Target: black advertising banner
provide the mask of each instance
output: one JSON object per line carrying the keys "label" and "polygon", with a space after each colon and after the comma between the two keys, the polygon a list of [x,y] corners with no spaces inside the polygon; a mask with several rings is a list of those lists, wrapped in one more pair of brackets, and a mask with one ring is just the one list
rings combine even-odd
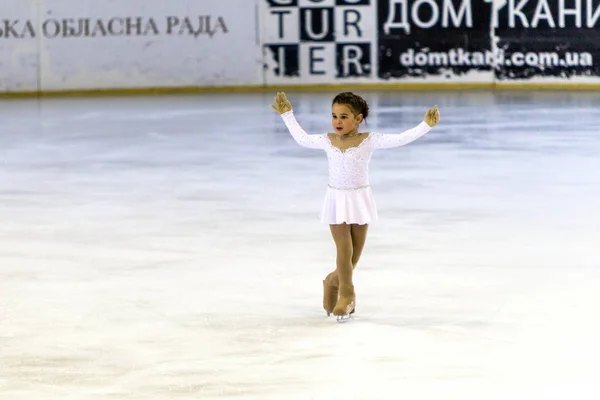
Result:
{"label": "black advertising banner", "polygon": [[497,39],[499,57],[496,75],[497,80],[516,80],[540,77],[569,78],[576,76],[600,76],[600,0],[505,0],[496,2],[496,21],[494,21],[494,35]]}
{"label": "black advertising banner", "polygon": [[383,79],[415,77],[420,78],[433,77],[448,78],[474,72],[483,72],[491,75],[494,64],[490,32],[492,3],[481,0],[378,0],[378,40],[379,58],[378,77]]}
{"label": "black advertising banner", "polygon": [[264,75],[266,83],[294,82],[305,83],[436,82],[489,83],[496,81],[522,81],[557,82],[571,78],[570,82],[593,83],[595,77],[600,77],[600,0],[263,0],[261,29],[263,37]]}

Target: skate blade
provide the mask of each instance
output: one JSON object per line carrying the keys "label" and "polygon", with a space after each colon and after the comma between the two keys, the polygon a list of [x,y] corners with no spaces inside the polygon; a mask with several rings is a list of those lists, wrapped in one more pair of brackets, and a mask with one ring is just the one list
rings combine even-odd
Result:
{"label": "skate blade", "polygon": [[350,321],[352,318],[352,314],[347,314],[349,315],[337,316],[336,317],[336,321],[339,323],[344,323]]}
{"label": "skate blade", "polygon": [[[356,313],[354,308],[348,315],[342,316],[336,316],[336,318],[342,317],[351,318],[352,314]],[[332,314],[333,313],[327,312],[327,317],[330,317]]]}

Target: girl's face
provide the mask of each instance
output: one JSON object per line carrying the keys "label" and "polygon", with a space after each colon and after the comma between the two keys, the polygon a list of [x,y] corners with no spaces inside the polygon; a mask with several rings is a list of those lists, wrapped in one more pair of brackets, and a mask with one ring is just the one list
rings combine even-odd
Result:
{"label": "girl's face", "polygon": [[342,136],[355,133],[358,131],[359,126],[362,121],[362,113],[356,116],[348,106],[341,104],[335,103],[332,107],[332,125],[335,131],[338,136]]}

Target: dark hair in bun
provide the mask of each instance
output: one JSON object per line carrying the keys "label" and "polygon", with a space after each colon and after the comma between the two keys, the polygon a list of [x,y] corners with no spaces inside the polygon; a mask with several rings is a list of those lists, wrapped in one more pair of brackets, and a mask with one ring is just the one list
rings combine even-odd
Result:
{"label": "dark hair in bun", "polygon": [[333,100],[332,104],[339,104],[348,106],[352,110],[355,115],[362,114],[364,119],[368,118],[369,111],[369,107],[366,101],[362,97],[351,92],[344,92],[337,95]]}

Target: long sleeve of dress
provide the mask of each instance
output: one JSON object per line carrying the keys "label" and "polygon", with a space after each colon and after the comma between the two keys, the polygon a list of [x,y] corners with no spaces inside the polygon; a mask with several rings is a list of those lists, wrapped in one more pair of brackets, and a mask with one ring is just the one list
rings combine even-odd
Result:
{"label": "long sleeve of dress", "polygon": [[328,138],[326,134],[314,134],[310,135],[305,132],[294,117],[293,110],[280,115],[286,125],[293,138],[300,146],[313,149],[325,149],[328,144]]}
{"label": "long sleeve of dress", "polygon": [[411,143],[429,132],[432,128],[424,121],[417,126],[399,134],[370,133],[373,137],[374,149],[384,149],[402,146]]}

